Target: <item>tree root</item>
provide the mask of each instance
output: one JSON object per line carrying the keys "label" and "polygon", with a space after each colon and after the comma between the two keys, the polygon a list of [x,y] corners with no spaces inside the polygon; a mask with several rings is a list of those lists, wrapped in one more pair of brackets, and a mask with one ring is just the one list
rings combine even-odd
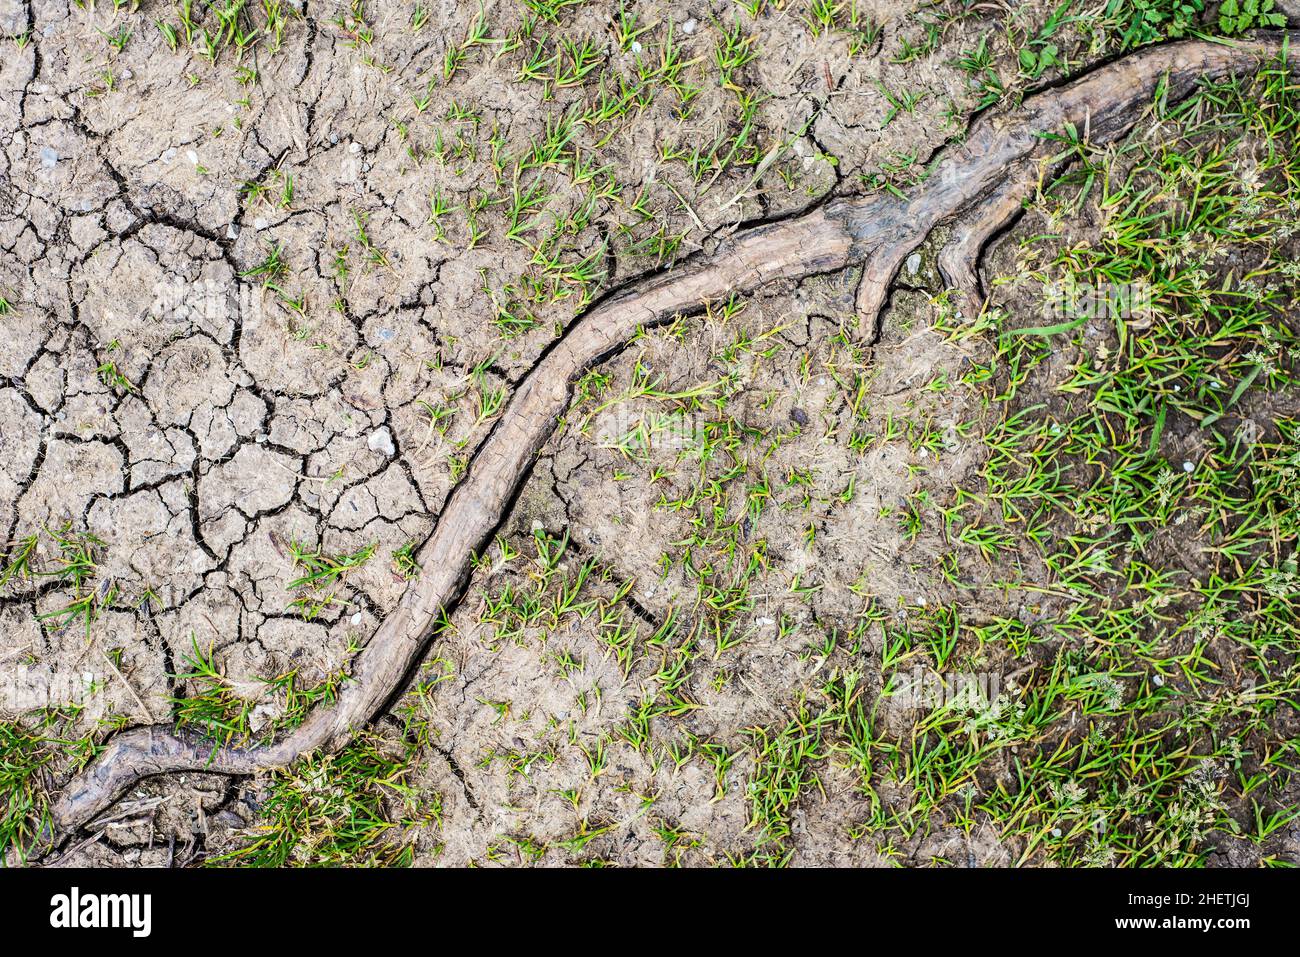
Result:
{"label": "tree root", "polygon": [[242,775],[285,766],[307,751],[340,749],[354,732],[380,714],[423,655],[437,618],[455,606],[467,584],[472,556],[489,541],[568,404],[572,382],[588,368],[619,350],[638,330],[737,292],[746,292],[770,282],[863,266],[856,304],[861,318],[874,323],[888,288],[901,263],[941,222],[954,224],[954,241],[938,256],[941,273],[974,305],[979,293],[974,269],[982,245],[1016,213],[1052,150],[1042,136],[1071,124],[1095,144],[1109,143],[1132,128],[1162,85],[1167,99],[1185,98],[1198,80],[1254,70],[1261,58],[1279,53],[1282,35],[1260,35],[1239,44],[1180,42],[1147,49],[1031,97],[1013,112],[980,115],[961,144],[947,147],[926,183],[907,198],[884,194],[828,201],[799,217],[740,230],[709,257],[698,257],[607,297],[571,325],[524,378],[505,411],[476,452],[466,478],[454,491],[417,558],[423,570],[357,657],[353,677],[332,707],[315,710],[304,724],[277,743],[255,748],[218,747],[203,738],[162,725],[135,728],[115,735],[95,761],[69,783],[51,810],[51,824],[39,844],[47,847],[91,821],[143,777],[178,771],[203,771]]}

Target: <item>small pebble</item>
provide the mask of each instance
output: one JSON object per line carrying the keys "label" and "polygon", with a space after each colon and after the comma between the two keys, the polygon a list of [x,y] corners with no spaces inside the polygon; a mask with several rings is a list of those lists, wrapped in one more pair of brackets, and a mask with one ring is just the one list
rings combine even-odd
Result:
{"label": "small pebble", "polygon": [[807,426],[810,420],[808,415],[801,407],[795,407],[791,409],[790,418],[800,426]]}
{"label": "small pebble", "polygon": [[46,168],[54,168],[57,164],[60,158],[58,152],[52,147],[46,146],[41,149],[40,154],[41,163]]}
{"label": "small pebble", "polygon": [[178,151],[175,147],[171,147],[164,151],[160,158],[162,162],[169,164],[174,161],[177,155]]}
{"label": "small pebble", "polygon": [[683,33],[689,36],[694,34],[698,26],[697,21],[692,18],[687,20],[683,23],[681,28]]}
{"label": "small pebble", "polygon": [[641,42],[633,40],[630,46],[630,51],[634,54],[640,54],[643,48]]}
{"label": "small pebble", "polygon": [[381,453],[390,458],[394,456],[396,451],[391,432],[387,427],[381,427],[373,432],[369,437],[367,444],[370,450]]}
{"label": "small pebble", "polygon": [[1187,473],[1193,472],[1195,467],[1193,463],[1189,461],[1185,461],[1183,464],[1183,470]]}
{"label": "small pebble", "polygon": [[359,154],[361,151],[361,146],[358,142],[353,142],[349,144],[349,151],[353,154]]}
{"label": "small pebble", "polygon": [[240,233],[240,228],[238,224],[232,223],[228,226],[226,234],[227,238],[232,239],[236,239]]}
{"label": "small pebble", "polygon": [[353,626],[359,626],[362,621],[362,614],[359,612],[352,614],[350,621]]}
{"label": "small pebble", "polygon": [[198,165],[199,161],[199,157],[196,151],[191,149],[186,152],[187,158],[192,165]]}
{"label": "small pebble", "polygon": [[913,253],[906,259],[906,269],[909,275],[915,276],[919,271],[923,257],[918,253]]}
{"label": "small pebble", "polygon": [[259,231],[264,230],[270,225],[265,217],[259,217],[254,220],[254,228]]}

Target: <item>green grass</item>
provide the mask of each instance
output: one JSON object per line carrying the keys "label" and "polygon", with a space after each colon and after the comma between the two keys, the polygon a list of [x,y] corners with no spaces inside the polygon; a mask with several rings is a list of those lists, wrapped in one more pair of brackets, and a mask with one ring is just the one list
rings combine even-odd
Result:
{"label": "green grass", "polygon": [[[316,684],[304,684],[299,669],[295,668],[268,679],[256,679],[261,690],[237,689],[219,666],[213,648],[203,650],[191,634],[192,652],[185,657],[186,671],[170,676],[182,683],[188,693],[171,699],[176,727],[196,729],[221,745],[245,746],[255,739],[263,744],[300,725],[313,708],[327,706],[335,701],[341,688],[348,681],[347,669],[327,674]],[[263,704],[272,705],[273,711],[261,728],[254,728],[254,709]],[[348,649],[349,661],[358,649],[351,645]]]}
{"label": "green grass", "polygon": [[269,783],[269,795],[261,808],[262,820],[239,848],[208,860],[208,864],[259,867],[312,866],[405,866],[413,860],[415,840],[421,829],[441,824],[441,802],[437,795],[411,786],[409,779],[415,770],[410,754],[363,733],[336,756],[307,756],[290,770],[276,773]]}
{"label": "green grass", "polygon": [[289,546],[294,564],[303,573],[288,583],[288,589],[299,593],[290,604],[307,620],[313,620],[331,606],[348,604],[340,595],[350,573],[368,562],[378,545],[372,542],[350,553],[338,555],[327,554],[319,547],[312,549],[295,542]]}
{"label": "green grass", "polygon": [[[1037,215],[1059,227],[1030,235],[1021,245],[1022,271],[1007,288],[1040,290],[1065,274],[1087,283],[1145,284],[1152,291],[1150,316],[1070,319],[1048,326],[1002,312],[989,363],[970,378],[984,381],[990,419],[981,479],[943,519],[954,530],[984,530],[966,539],[1042,617],[1031,631],[1007,619],[962,628],[960,643],[972,653],[1017,660],[1033,644],[1049,652],[1004,710],[971,726],[963,715],[938,712],[920,724],[911,749],[892,758],[894,776],[919,783],[917,809],[946,816],[964,787],[974,788],[971,806],[1017,846],[1024,862],[1198,865],[1221,834],[1257,843],[1264,863],[1275,861],[1274,822],[1292,816],[1280,799],[1291,785],[1296,746],[1282,731],[1300,696],[1293,660],[1300,643],[1294,611],[1300,592],[1295,566],[1294,489],[1300,463],[1300,430],[1268,397],[1290,395],[1297,352],[1287,276],[1300,121],[1294,89],[1276,69],[1247,84],[1223,83],[1166,112],[1164,135],[1100,154],[1067,137],[1061,151],[1076,161],[1047,190]],[[980,783],[979,767],[1014,743],[1013,778],[990,789]],[[1004,552],[1036,556],[1042,575],[1017,570],[1001,559]],[[1082,210],[1101,223],[1099,239],[1070,227]],[[1005,528],[992,547],[985,532]],[[1186,457],[1184,438],[1201,449]]]}
{"label": "green grass", "polygon": [[0,855],[13,847],[25,852],[49,822],[49,788],[52,773],[70,768],[74,770],[85,765],[98,753],[93,734],[71,735],[70,729],[77,716],[77,708],[59,710],[48,709],[30,714],[18,721],[0,721],[0,795],[4,796],[0,810]]}

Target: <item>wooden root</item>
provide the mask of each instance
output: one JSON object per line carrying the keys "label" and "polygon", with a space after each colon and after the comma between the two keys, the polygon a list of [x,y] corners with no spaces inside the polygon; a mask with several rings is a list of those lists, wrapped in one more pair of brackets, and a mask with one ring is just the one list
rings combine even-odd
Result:
{"label": "wooden root", "polygon": [[697,258],[607,297],[572,325],[525,377],[498,422],[476,452],[465,480],[455,489],[417,558],[423,570],[356,658],[353,676],[332,707],[315,710],[304,724],[277,743],[255,748],[216,747],[201,738],[160,724],[115,734],[95,761],[69,783],[51,810],[53,832],[45,835],[48,845],[87,824],[143,777],[178,771],[203,771],[242,775],[287,765],[308,751],[340,749],[358,729],[377,717],[423,655],[436,620],[456,605],[467,582],[472,556],[488,542],[570,400],[571,384],[588,368],[619,350],[637,331],[736,292],[746,292],[770,282],[863,266],[857,304],[861,317],[874,323],[889,285],[903,260],[941,223],[954,223],[954,242],[938,259],[942,272],[972,303],[978,295],[974,266],[983,243],[1013,215],[1037,178],[1038,168],[1051,149],[1040,135],[1072,124],[1098,145],[1115,140],[1137,122],[1163,82],[1168,99],[1184,98],[1198,80],[1246,72],[1281,49],[1281,36],[1260,36],[1233,45],[1185,41],[1151,48],[1100,68],[1065,85],[1027,98],[1017,110],[978,118],[962,144],[948,147],[926,183],[909,198],[886,195],[831,200],[798,218],[740,230],[711,256]]}

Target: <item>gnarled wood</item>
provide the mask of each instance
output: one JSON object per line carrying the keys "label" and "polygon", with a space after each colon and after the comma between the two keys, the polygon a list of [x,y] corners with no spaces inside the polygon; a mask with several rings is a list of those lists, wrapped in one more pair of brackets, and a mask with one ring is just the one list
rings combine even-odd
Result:
{"label": "gnarled wood", "polygon": [[1051,150],[1041,136],[1072,124],[1096,144],[1111,141],[1131,129],[1164,81],[1169,99],[1184,97],[1201,77],[1218,78],[1252,69],[1262,57],[1278,53],[1281,37],[1261,37],[1235,45],[1183,42],[1152,48],[1101,68],[1062,87],[1033,96],[1012,112],[979,117],[963,143],[947,148],[926,184],[908,199],[885,195],[829,201],[801,217],[739,231],[710,257],[696,260],[611,296],[574,323],[523,380],[494,429],[478,449],[467,476],[449,498],[434,531],[417,556],[423,570],[356,659],[354,675],[331,708],[315,710],[299,728],[275,744],[254,748],[215,747],[197,736],[158,725],[118,733],[91,766],[68,785],[51,811],[56,834],[68,834],[93,819],[142,777],[176,771],[212,771],[240,775],[286,765],[307,751],[338,748],[378,714],[421,657],[438,616],[455,605],[467,581],[471,557],[487,543],[569,402],[571,384],[585,370],[626,343],[638,330],[709,302],[771,282],[862,265],[857,303],[861,314],[873,322],[898,266],[941,222],[969,222],[940,260],[945,276],[973,295],[973,261],[986,237],[1012,216],[1037,177],[1028,174]]}

